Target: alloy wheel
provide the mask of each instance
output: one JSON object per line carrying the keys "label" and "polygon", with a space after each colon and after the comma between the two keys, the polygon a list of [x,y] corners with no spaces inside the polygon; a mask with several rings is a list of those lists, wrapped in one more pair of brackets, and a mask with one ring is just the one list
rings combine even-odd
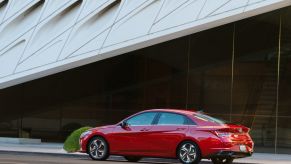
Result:
{"label": "alloy wheel", "polygon": [[197,145],[191,142],[185,142],[183,143],[182,143],[180,147],[178,152],[179,158],[183,164],[184,163],[189,164],[198,163],[199,160],[200,162],[200,153],[198,148]]}
{"label": "alloy wheel", "polygon": [[99,137],[94,137],[96,138],[93,138],[90,142],[88,146],[88,151],[91,158],[95,160],[105,160],[108,156],[108,146],[106,142],[103,138]]}

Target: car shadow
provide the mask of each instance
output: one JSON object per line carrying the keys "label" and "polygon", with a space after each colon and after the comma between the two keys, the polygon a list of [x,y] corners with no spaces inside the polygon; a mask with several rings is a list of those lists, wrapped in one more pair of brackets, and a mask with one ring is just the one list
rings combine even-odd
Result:
{"label": "car shadow", "polygon": [[[180,164],[180,162],[178,160],[174,159],[170,159],[154,158],[146,158],[142,159],[140,162],[136,162],[139,163],[150,164],[154,163],[159,164]],[[111,162],[124,163],[122,162],[126,163],[130,163],[127,161],[123,159],[125,158],[121,157],[116,156],[112,157],[111,157],[107,160]],[[214,164],[210,161],[201,161],[200,164]],[[246,164],[246,163],[236,162],[234,160],[233,164]],[[257,163],[248,163],[249,164],[259,164]],[[133,161],[132,163],[134,163]]]}

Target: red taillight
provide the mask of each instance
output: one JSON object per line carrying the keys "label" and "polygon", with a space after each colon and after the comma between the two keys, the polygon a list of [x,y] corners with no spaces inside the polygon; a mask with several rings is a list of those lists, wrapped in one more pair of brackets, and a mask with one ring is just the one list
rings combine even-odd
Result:
{"label": "red taillight", "polygon": [[234,133],[223,131],[214,131],[215,135],[216,135],[220,138],[227,138],[232,137],[230,136]]}

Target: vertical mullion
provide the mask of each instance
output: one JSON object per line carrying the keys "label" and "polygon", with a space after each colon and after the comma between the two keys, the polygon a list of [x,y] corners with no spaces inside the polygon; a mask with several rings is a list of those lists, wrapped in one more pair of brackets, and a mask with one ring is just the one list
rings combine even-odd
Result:
{"label": "vertical mullion", "polygon": [[275,123],[275,154],[277,154],[277,150],[278,134],[278,116],[279,100],[279,93],[280,77],[280,70],[281,54],[281,46],[282,30],[282,12],[280,15],[279,29],[278,46],[278,52],[277,69],[277,86],[276,91],[277,89],[276,94],[276,106]]}
{"label": "vertical mullion", "polygon": [[232,117],[233,103],[233,95],[234,79],[234,67],[235,51],[235,46],[236,30],[236,25],[234,22],[233,27],[233,31],[232,46],[232,59],[231,63],[232,61],[231,66],[231,84],[230,88],[231,86],[230,95],[230,110],[229,119],[230,123],[232,121]]}

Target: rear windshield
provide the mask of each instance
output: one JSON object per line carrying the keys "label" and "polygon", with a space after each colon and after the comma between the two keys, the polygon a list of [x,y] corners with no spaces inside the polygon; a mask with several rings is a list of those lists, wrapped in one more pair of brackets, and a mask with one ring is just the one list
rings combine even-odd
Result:
{"label": "rear windshield", "polygon": [[212,117],[205,114],[200,113],[196,113],[195,115],[194,113],[194,117],[196,117],[198,119],[205,121],[212,122],[220,124],[225,124],[226,122],[226,121]]}

